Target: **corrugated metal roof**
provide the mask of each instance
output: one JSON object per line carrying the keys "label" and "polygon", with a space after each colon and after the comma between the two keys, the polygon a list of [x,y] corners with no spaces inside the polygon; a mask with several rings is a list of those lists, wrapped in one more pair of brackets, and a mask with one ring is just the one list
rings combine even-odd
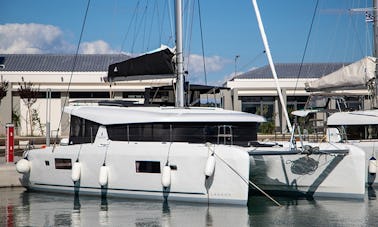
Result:
{"label": "corrugated metal roof", "polygon": [[[319,78],[324,75],[331,73],[339,69],[344,66],[351,64],[349,63],[306,63],[302,64],[302,68],[300,63],[276,63],[275,66],[278,78]],[[268,65],[247,72],[236,76],[232,79],[274,79],[270,68]],[[300,69],[300,75],[298,75]]]}
{"label": "corrugated metal roof", "polygon": [[[130,57],[126,55],[122,54],[80,54],[75,56],[74,54],[69,55],[67,54],[0,54],[0,62],[4,66],[0,67],[0,71],[26,71],[49,72],[104,72],[108,71],[108,66],[111,64],[129,59]],[[76,63],[74,66],[75,58],[76,56]]]}

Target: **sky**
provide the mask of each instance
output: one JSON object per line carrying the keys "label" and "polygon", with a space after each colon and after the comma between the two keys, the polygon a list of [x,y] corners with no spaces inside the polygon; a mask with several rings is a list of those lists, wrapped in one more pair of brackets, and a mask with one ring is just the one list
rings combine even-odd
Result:
{"label": "sky", "polygon": [[[33,0],[16,0],[8,1],[2,0],[0,10],[0,54],[74,54],[78,51],[84,54],[107,54],[122,53],[134,56],[159,48],[161,44],[174,47],[175,43],[173,14],[174,4],[173,0],[90,0],[88,9],[88,0]],[[365,10],[353,10],[372,6],[372,0],[257,0],[274,63],[329,62],[349,62],[356,61],[372,53],[372,23],[365,23]],[[184,12],[183,20],[185,68],[189,73],[187,79],[193,84],[221,85],[227,80],[238,74],[268,65],[251,0],[183,0]]]}

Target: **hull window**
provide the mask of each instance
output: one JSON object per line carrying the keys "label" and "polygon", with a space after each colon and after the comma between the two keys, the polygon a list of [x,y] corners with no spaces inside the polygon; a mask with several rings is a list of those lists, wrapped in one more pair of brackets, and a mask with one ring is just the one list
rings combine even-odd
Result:
{"label": "hull window", "polygon": [[160,162],[158,161],[137,161],[135,162],[136,172],[139,173],[161,173],[160,166]]}
{"label": "hull window", "polygon": [[55,159],[55,168],[58,169],[72,169],[72,164],[71,159]]}

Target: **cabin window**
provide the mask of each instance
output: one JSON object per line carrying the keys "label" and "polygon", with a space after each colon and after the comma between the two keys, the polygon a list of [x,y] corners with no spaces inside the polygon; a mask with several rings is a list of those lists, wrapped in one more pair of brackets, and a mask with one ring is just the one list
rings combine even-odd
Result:
{"label": "cabin window", "polygon": [[160,162],[158,161],[135,161],[136,172],[139,173],[161,173],[160,168]]}
{"label": "cabin window", "polygon": [[70,140],[69,138],[70,144],[72,144],[93,143],[97,133],[99,126],[99,124],[92,121],[86,120],[86,119],[71,115],[70,130]]}
{"label": "cabin window", "polygon": [[361,140],[374,139],[378,139],[378,125],[349,125],[347,126],[338,126],[340,132],[345,132],[343,131],[343,127],[344,127],[346,135],[346,138],[349,140]]}
{"label": "cabin window", "polygon": [[[170,123],[145,123],[135,124],[113,125],[107,126],[108,135],[110,140],[117,141],[148,141],[171,142],[178,142],[201,143],[209,142],[214,144],[221,143],[223,144],[225,132],[219,129],[224,129],[224,122],[174,122]],[[250,123],[248,122],[234,122],[227,124],[227,129],[230,135],[227,139],[227,144],[231,143],[247,147],[249,142],[257,140],[257,128],[258,124],[254,122]]]}

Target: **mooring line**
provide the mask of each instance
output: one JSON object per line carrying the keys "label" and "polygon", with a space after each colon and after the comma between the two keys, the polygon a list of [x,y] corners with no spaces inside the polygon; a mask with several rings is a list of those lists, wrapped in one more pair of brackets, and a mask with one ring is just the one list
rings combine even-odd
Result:
{"label": "mooring line", "polygon": [[[236,174],[246,183],[251,185],[255,188],[272,201],[277,205],[280,206],[282,205],[278,202],[263,190],[255,184],[250,180],[248,178],[248,180],[246,179],[240,174],[230,165],[223,159],[218,155],[216,154],[214,150],[212,150],[215,156],[220,160],[227,166]],[[209,145],[207,146],[211,149]]]}

